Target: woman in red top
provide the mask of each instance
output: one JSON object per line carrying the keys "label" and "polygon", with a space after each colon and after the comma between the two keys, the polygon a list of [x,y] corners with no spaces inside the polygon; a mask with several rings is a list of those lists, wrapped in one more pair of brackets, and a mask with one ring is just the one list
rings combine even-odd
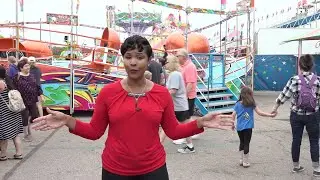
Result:
{"label": "woman in red top", "polygon": [[160,142],[158,134],[159,125],[161,125],[167,136],[172,139],[178,139],[191,136],[200,133],[204,131],[203,127],[227,129],[232,129],[234,125],[231,115],[227,115],[209,114],[195,121],[185,124],[179,124],[175,116],[173,102],[167,89],[150,81],[145,79],[144,73],[147,69],[150,58],[152,54],[152,49],[148,41],[143,37],[137,35],[127,38],[121,47],[121,53],[124,59],[124,65],[128,76],[123,80],[107,85],[102,89],[97,98],[93,116],[90,123],[83,122],[65,114],[47,109],[49,115],[35,119],[34,129],[44,131],[58,128],[65,125],[69,128],[71,133],[88,139],[95,140],[99,139],[105,132],[106,129],[109,125],[108,135],[102,155],[102,179],[113,180],[137,180],[141,179],[146,180],[169,180],[166,164],[166,156],[164,148]]}

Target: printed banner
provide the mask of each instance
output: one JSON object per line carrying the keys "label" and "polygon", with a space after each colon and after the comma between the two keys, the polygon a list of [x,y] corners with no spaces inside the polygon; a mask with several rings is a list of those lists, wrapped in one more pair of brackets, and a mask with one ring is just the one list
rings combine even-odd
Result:
{"label": "printed banner", "polygon": [[71,15],[59,14],[47,13],[47,23],[51,24],[62,25],[73,25],[78,26],[78,16],[74,15],[72,19]]}
{"label": "printed banner", "polygon": [[221,0],[221,10],[225,10],[226,8],[226,0]]}
{"label": "printed banner", "polygon": [[[164,2],[165,1],[153,0],[137,0],[139,1],[156,5],[161,6],[178,10],[185,10],[185,6],[184,8],[183,6],[170,3]],[[226,13],[223,11],[214,10],[210,9],[195,8],[191,8],[191,12],[199,13],[212,14],[222,15]]]}
{"label": "printed banner", "polygon": [[223,11],[219,11],[210,9],[196,8],[192,8],[192,12],[199,13],[211,14],[215,14],[220,15],[221,14],[222,15],[226,13]]}

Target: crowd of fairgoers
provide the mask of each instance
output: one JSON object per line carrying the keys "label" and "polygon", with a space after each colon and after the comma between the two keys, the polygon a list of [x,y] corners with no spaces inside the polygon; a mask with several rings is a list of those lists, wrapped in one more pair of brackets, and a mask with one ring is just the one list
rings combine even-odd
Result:
{"label": "crowd of fairgoers", "polygon": [[[16,159],[23,159],[22,141],[19,135],[20,133],[24,133],[23,141],[30,142],[33,140],[31,128],[31,124],[34,119],[40,116],[43,116],[42,99],[43,98],[40,83],[41,73],[40,69],[36,65],[36,59],[33,57],[23,57],[19,60],[12,56],[8,58],[10,68],[6,69],[2,66],[0,66],[0,93],[1,97],[0,102],[1,111],[0,118],[0,146],[1,150],[0,157],[0,161],[4,161],[8,159],[7,154],[8,140],[13,140],[16,151],[13,158]],[[13,109],[14,97],[14,92],[19,92],[18,97],[20,97],[20,104],[22,108]],[[19,105],[19,101],[17,105],[17,108]]]}

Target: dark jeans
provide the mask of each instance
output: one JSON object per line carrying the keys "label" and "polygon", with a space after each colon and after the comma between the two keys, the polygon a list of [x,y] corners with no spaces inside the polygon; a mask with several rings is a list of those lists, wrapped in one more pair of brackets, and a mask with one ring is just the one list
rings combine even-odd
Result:
{"label": "dark jeans", "polygon": [[104,169],[102,169],[102,180],[169,180],[168,172],[167,170],[166,163],[165,165],[154,171],[143,175],[131,176],[124,176],[118,175],[111,173]]}
{"label": "dark jeans", "polygon": [[23,127],[24,126],[28,126],[29,122],[29,117],[31,117],[30,122],[33,123],[33,120],[39,117],[39,115],[38,108],[36,103],[35,103],[31,105],[26,105],[26,109],[21,112],[22,118]]}
{"label": "dark jeans", "polygon": [[292,158],[293,162],[299,162],[301,142],[304,128],[305,126],[309,137],[310,145],[310,151],[312,162],[319,162],[319,113],[315,113],[311,115],[299,115],[294,112],[291,112],[290,117],[290,122],[292,130],[292,150],[291,148]]}
{"label": "dark jeans", "polygon": [[252,129],[245,129],[241,131],[238,131],[238,135],[240,139],[240,142],[239,151],[244,151],[244,154],[248,154],[249,152],[249,147],[252,135]]}
{"label": "dark jeans", "polygon": [[188,99],[188,105],[189,109],[188,112],[189,110],[189,115],[190,117],[194,115],[195,102],[195,98],[193,99]]}
{"label": "dark jeans", "polygon": [[178,121],[181,123],[189,119],[190,118],[188,109],[187,111],[175,111],[175,115]]}

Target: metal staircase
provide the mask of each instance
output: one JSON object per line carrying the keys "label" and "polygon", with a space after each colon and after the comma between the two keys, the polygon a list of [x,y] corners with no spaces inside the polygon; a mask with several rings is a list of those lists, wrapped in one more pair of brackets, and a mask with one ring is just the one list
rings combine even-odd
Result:
{"label": "metal staircase", "polygon": [[228,88],[225,83],[225,70],[224,55],[216,54],[189,54],[190,58],[197,68],[198,73],[197,96],[195,102],[196,107],[199,114],[204,115],[210,112],[226,113],[230,113],[233,111],[233,107],[237,100],[238,99],[235,93]]}
{"label": "metal staircase", "polygon": [[237,101],[237,99],[234,94],[230,92],[228,88],[226,86],[222,86],[220,87],[216,87],[208,89],[198,89],[198,95],[196,100],[196,104],[197,108],[199,108],[201,114],[207,114],[208,112],[229,113],[233,111],[233,107],[234,105]]}

